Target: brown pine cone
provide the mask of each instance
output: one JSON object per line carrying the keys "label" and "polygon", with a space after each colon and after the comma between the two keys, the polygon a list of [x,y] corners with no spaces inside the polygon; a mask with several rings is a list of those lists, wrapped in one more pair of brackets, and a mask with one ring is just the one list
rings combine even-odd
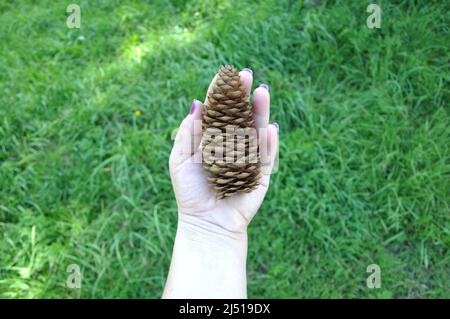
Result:
{"label": "brown pine cone", "polygon": [[204,106],[203,119],[203,136],[202,140],[203,166],[208,174],[208,180],[217,192],[218,198],[224,198],[240,192],[249,192],[258,186],[260,171],[260,156],[257,141],[257,135],[254,123],[252,108],[247,96],[244,84],[240,80],[239,72],[231,65],[221,67],[211,90],[208,94],[207,101]]}

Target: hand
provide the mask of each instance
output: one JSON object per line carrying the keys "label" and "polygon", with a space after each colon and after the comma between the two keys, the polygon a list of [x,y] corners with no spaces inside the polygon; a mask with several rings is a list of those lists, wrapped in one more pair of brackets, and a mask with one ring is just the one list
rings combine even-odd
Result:
{"label": "hand", "polygon": [[[178,131],[169,161],[170,173],[178,207],[178,225],[169,274],[162,298],[246,298],[246,284],[247,226],[256,213],[264,198],[269,186],[270,176],[274,163],[278,142],[278,125],[268,125],[270,102],[270,97],[267,85],[261,85],[253,93],[253,111],[261,157],[261,172],[260,185],[252,192],[238,194],[218,200],[212,186],[207,183],[207,175],[201,164],[201,124],[203,107],[199,101],[194,100],[190,113],[182,122]],[[253,79],[251,71],[243,69],[240,73],[241,80],[246,86],[247,96],[249,96]],[[211,84],[208,92],[212,89]]]}
{"label": "hand", "polygon": [[[201,125],[203,108],[200,101],[194,100],[191,107],[190,114],[184,119],[179,128],[169,161],[170,173],[179,211],[179,223],[197,224],[206,227],[215,232],[223,232],[229,235],[242,233],[246,232],[247,226],[258,210],[264,198],[269,186],[271,172],[273,167],[278,145],[278,126],[274,124],[269,125],[270,98],[268,86],[263,84],[253,92],[253,106],[255,125],[257,130],[259,147],[267,151],[261,153],[262,172],[259,186],[250,193],[241,193],[220,200],[216,198],[215,192],[207,181],[207,176],[201,164]],[[240,74],[241,80],[246,87],[247,97],[250,93],[253,80],[252,72],[245,68]],[[213,80],[207,92],[212,89]]]}

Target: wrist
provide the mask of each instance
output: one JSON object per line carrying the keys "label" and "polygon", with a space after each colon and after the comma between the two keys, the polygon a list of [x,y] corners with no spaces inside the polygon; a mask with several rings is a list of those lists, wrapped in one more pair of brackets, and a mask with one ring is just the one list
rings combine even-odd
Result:
{"label": "wrist", "polygon": [[246,268],[247,246],[247,232],[230,232],[195,216],[185,216],[180,214],[169,276],[163,297],[168,298],[246,298]]}
{"label": "wrist", "polygon": [[199,211],[186,208],[179,208],[178,213],[178,221],[179,225],[188,224],[195,226],[215,235],[220,235],[234,239],[246,238],[247,229],[250,219],[242,212],[229,207],[221,207],[219,206]]}
{"label": "wrist", "polygon": [[182,237],[187,240],[194,241],[197,243],[204,243],[228,246],[232,246],[233,247],[247,245],[247,236],[246,227],[242,229],[236,230],[229,229],[202,216],[183,214],[179,214],[177,230],[177,237]]}

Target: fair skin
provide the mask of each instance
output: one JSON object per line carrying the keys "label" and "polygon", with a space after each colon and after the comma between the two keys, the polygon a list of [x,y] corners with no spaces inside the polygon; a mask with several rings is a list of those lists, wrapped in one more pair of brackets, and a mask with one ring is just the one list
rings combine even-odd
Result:
{"label": "fair skin", "polygon": [[[252,99],[254,116],[260,150],[266,150],[261,152],[262,173],[259,186],[250,193],[242,193],[223,199],[218,199],[215,192],[208,183],[206,174],[201,163],[201,122],[203,109],[199,101],[194,101],[190,114],[183,120],[178,131],[169,161],[171,179],[178,207],[178,226],[169,273],[162,298],[247,298],[246,269],[247,247],[247,226],[257,212],[267,192],[278,146],[278,127],[269,123],[270,98],[268,86],[261,86],[254,90]],[[244,70],[240,72],[240,79],[246,87],[247,95],[250,95],[253,79],[251,71]]]}

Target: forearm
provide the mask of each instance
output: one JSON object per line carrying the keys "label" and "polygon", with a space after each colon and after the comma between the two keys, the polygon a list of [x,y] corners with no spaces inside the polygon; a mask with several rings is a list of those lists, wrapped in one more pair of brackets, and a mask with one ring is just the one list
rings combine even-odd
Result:
{"label": "forearm", "polygon": [[188,217],[182,218],[180,216],[173,252],[171,264],[163,298],[246,298],[246,273],[247,233],[231,233],[218,226],[196,219],[192,220]]}

